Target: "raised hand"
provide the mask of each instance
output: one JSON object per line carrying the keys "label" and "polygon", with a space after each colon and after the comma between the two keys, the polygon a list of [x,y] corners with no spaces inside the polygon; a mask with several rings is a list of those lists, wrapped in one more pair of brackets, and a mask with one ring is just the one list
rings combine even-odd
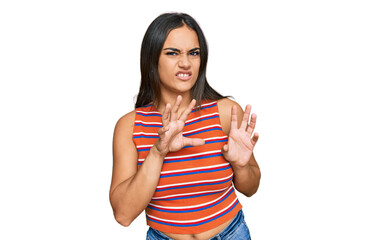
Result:
{"label": "raised hand", "polygon": [[155,146],[160,153],[165,156],[169,152],[174,152],[179,150],[186,146],[200,146],[204,144],[204,140],[199,138],[187,138],[182,135],[183,129],[188,116],[191,112],[196,103],[194,99],[192,100],[186,110],[178,117],[179,106],[180,106],[182,100],[182,96],[178,96],[176,102],[172,108],[172,110],[169,102],[166,106],[164,112],[162,116],[162,121],[163,127],[158,130],[159,138],[156,142]]}
{"label": "raised hand", "polygon": [[254,147],[258,140],[259,135],[256,133],[253,134],[255,127],[257,118],[256,114],[252,114],[249,123],[249,118],[251,110],[251,106],[247,104],[240,127],[238,129],[237,110],[236,106],[233,106],[231,112],[231,126],[228,138],[228,142],[222,147],[222,152],[226,160],[233,164],[237,166],[243,167],[247,165],[252,155]]}

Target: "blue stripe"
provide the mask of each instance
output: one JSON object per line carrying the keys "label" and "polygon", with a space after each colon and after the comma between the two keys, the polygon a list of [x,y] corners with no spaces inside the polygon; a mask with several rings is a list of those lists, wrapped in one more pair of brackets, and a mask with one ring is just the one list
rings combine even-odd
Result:
{"label": "blue stripe", "polygon": [[187,196],[181,197],[176,197],[167,199],[163,199],[153,200],[151,201],[165,201],[172,200],[187,199],[199,197],[212,195],[217,194],[222,192],[224,191],[217,191],[219,192],[209,193],[198,195]]}
{"label": "blue stripe", "polygon": [[[210,108],[217,106],[217,103],[215,103],[209,106],[203,107],[200,109],[201,111],[202,110]],[[199,111],[196,109],[195,109],[191,111],[191,113],[197,111]]]}
{"label": "blue stripe", "polygon": [[194,185],[179,186],[175,187],[171,187],[169,188],[156,190],[155,192],[159,192],[171,190],[176,189],[188,188],[197,187],[203,186],[216,185],[228,182],[232,179],[232,177],[228,179],[221,182],[210,183],[206,183]]}
{"label": "blue stripe", "polygon": [[[163,164],[170,163],[180,162],[189,161],[197,160],[202,159],[210,158],[214,157],[223,156],[223,154],[221,153],[217,153],[219,154],[215,154],[206,156],[190,158],[183,159],[177,160],[164,160]],[[142,165],[142,162],[138,162],[138,165]]]}
{"label": "blue stripe", "polygon": [[223,139],[221,140],[215,140],[206,142],[206,144],[214,143],[219,142],[226,142],[229,140],[227,139]]}
{"label": "blue stripe", "polygon": [[161,178],[171,177],[178,176],[182,176],[195,174],[206,173],[221,171],[225,170],[230,168],[230,166],[229,166],[222,168],[218,169],[208,170],[195,171],[195,172],[184,173],[172,174],[159,177]]}
{"label": "blue stripe", "polygon": [[228,197],[232,194],[233,190],[232,188],[230,191],[225,197],[221,199],[217,202],[209,206],[204,207],[202,208],[187,210],[169,210],[159,209],[155,207],[149,206],[148,207],[148,208],[153,209],[157,211],[172,213],[182,213],[195,212],[207,209],[215,206],[222,202]]}
{"label": "blue stripe", "polygon": [[136,123],[135,126],[151,127],[160,127],[158,128],[163,127],[158,125],[146,124],[146,125],[141,123]]}
{"label": "blue stripe", "polygon": [[147,219],[154,222],[165,225],[181,227],[192,227],[197,226],[208,223],[209,222],[214,221],[214,220],[219,218],[225,215],[233,210],[239,202],[238,200],[229,210],[224,213],[213,218],[207,221],[201,222],[202,223],[191,224],[181,223],[177,224],[167,223],[162,222],[152,219],[151,219],[146,216]]}
{"label": "blue stripe", "polygon": [[216,115],[218,116],[213,116],[202,119],[197,120],[192,122],[186,123],[185,126],[186,126],[196,123],[206,120],[213,119],[213,118],[217,118],[220,116]]}
{"label": "blue stripe", "polygon": [[144,114],[137,112],[136,114],[146,117],[155,116],[162,117],[162,115],[154,113],[155,114]]}
{"label": "blue stripe", "polygon": [[152,148],[151,147],[149,148],[137,149],[138,152],[147,151],[148,151]]}
{"label": "blue stripe", "polygon": [[215,127],[213,128],[204,130],[195,132],[194,133],[184,134],[183,136],[187,137],[190,136],[198,134],[205,132],[216,130],[222,130],[221,127]]}
{"label": "blue stripe", "polygon": [[160,138],[157,136],[133,136],[133,139],[140,138]]}
{"label": "blue stripe", "polygon": [[177,160],[164,160],[164,163],[169,163],[178,162],[189,161],[202,159],[215,157],[219,156],[223,156],[223,154],[221,153],[217,153],[219,154],[214,154],[206,156],[198,157],[189,158]]}

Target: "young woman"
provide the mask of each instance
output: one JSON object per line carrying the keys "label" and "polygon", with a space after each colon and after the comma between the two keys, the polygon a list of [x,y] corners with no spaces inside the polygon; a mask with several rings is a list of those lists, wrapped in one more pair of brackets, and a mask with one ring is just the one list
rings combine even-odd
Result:
{"label": "young woman", "polygon": [[261,173],[252,151],[258,139],[258,134],[254,132],[256,121],[256,114],[250,114],[251,108],[248,104],[244,111],[236,102],[222,96],[209,85],[206,79],[206,69],[208,54],[207,44],[202,31],[195,20],[187,14],[177,13],[169,13],[161,15],[152,22],[144,37],[141,50],[141,84],[134,111],[128,113],[118,120],[115,128],[113,142],[113,172],[110,193],[110,199],[115,218],[122,226],[128,226],[145,209],[147,222],[150,227],[146,239],[250,239],[249,231],[245,223],[240,204],[236,196],[235,189],[247,196],[252,196],[258,189]]}

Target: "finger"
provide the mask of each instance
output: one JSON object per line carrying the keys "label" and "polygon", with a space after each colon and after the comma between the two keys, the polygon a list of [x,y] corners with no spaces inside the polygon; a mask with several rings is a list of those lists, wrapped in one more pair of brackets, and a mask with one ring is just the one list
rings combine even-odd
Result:
{"label": "finger", "polygon": [[201,146],[205,144],[205,143],[204,139],[198,138],[186,138],[185,136],[184,141],[184,146]]}
{"label": "finger", "polygon": [[254,135],[251,140],[252,145],[255,146],[259,138],[259,134],[258,133],[254,133]]}
{"label": "finger", "polygon": [[168,125],[166,126],[165,126],[161,128],[159,128],[158,133],[158,135],[161,135],[168,131],[170,128],[170,126]]}
{"label": "finger", "polygon": [[251,110],[251,105],[247,105],[245,109],[245,110],[241,124],[240,128],[246,130],[248,125],[249,118]]}
{"label": "finger", "polygon": [[167,126],[169,123],[170,115],[170,111],[171,107],[169,103],[167,103],[162,116],[162,120],[163,126]]}
{"label": "finger", "polygon": [[237,110],[235,104],[233,107],[232,105],[231,114],[231,129],[237,128]]}
{"label": "finger", "polygon": [[179,94],[179,97],[178,95],[175,103],[172,109],[171,115],[171,119],[169,120],[173,121],[177,120],[178,116],[178,110],[182,100],[182,98]]}
{"label": "finger", "polygon": [[251,117],[251,120],[247,130],[247,133],[250,135],[248,136],[252,136],[254,130],[256,125],[257,115],[253,113]]}
{"label": "finger", "polygon": [[181,115],[179,119],[185,122],[187,119],[189,115],[193,109],[196,103],[196,101],[194,98],[190,103],[188,107]]}

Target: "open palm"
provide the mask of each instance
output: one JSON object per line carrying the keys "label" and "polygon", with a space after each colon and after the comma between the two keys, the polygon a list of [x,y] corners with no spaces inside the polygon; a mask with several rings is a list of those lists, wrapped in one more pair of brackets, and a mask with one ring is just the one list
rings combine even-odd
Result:
{"label": "open palm", "polygon": [[257,116],[254,114],[251,115],[251,119],[249,123],[249,118],[251,110],[251,106],[247,104],[240,127],[238,129],[237,112],[236,106],[232,106],[231,121],[231,126],[228,140],[227,144],[223,146],[222,151],[224,155],[225,159],[231,163],[238,164],[239,166],[243,166],[247,165],[252,155],[254,147],[258,140],[258,133],[253,133],[255,128]]}
{"label": "open palm", "polygon": [[158,150],[165,155],[166,153],[170,152],[174,152],[179,150],[186,146],[199,146],[204,144],[204,140],[196,138],[188,138],[183,136],[182,132],[186,121],[193,108],[195,105],[196,101],[192,100],[187,109],[178,117],[178,110],[183,97],[178,96],[175,104],[171,110],[170,103],[166,105],[162,118],[163,127],[159,129],[158,133],[159,135],[159,139],[155,144]]}

